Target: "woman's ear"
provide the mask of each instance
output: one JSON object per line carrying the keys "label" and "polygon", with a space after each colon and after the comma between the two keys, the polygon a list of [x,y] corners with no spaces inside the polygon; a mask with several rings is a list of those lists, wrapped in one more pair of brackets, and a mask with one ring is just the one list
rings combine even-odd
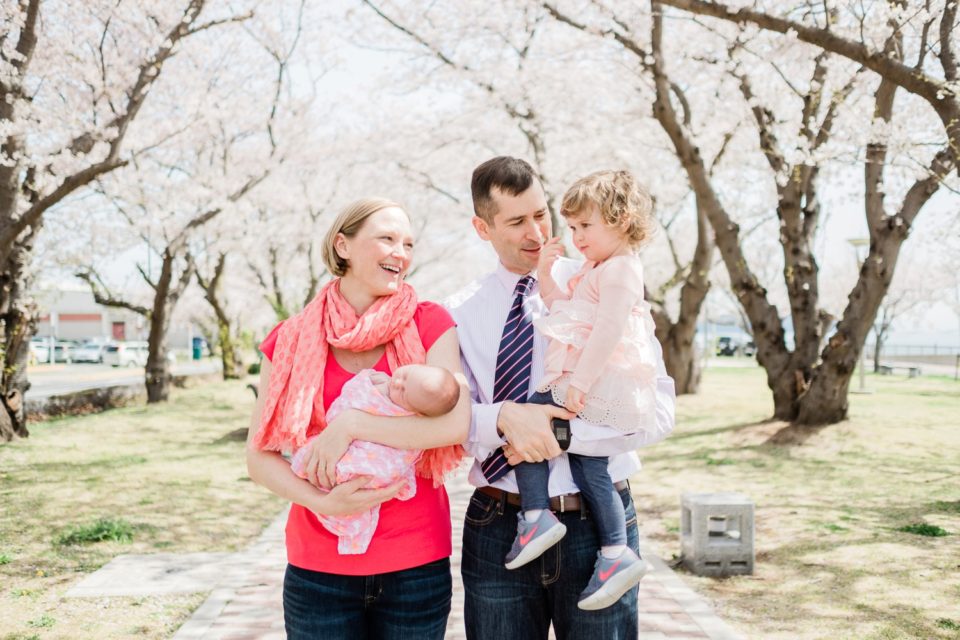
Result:
{"label": "woman's ear", "polygon": [[337,233],[334,240],[334,249],[338,256],[344,260],[349,260],[349,244],[346,237],[343,233]]}

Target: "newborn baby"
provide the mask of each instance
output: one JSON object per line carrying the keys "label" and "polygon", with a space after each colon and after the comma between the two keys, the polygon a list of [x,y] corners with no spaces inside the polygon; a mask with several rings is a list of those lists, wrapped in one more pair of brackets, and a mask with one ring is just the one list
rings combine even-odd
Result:
{"label": "newborn baby", "polygon": [[[344,385],[340,395],[331,405],[326,415],[329,423],[345,410],[354,409],[381,416],[407,416],[417,414],[431,417],[449,413],[459,401],[460,387],[453,375],[445,368],[427,365],[406,365],[397,368],[393,375],[365,368]],[[403,450],[359,440],[352,443],[337,464],[336,471],[338,485],[358,476],[370,476],[366,489],[383,488],[403,479],[404,485],[395,497],[400,500],[408,500],[416,494],[415,466],[421,455],[421,450]],[[379,520],[379,505],[364,512],[341,516],[317,515],[326,529],[339,537],[338,550],[340,554],[362,554],[367,550]],[[291,466],[295,474],[306,480],[305,468],[312,439],[292,455]]]}

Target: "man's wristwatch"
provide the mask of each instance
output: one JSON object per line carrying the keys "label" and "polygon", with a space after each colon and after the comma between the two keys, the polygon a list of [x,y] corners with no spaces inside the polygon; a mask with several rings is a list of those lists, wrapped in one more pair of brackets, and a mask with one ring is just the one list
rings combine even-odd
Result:
{"label": "man's wristwatch", "polygon": [[571,435],[570,421],[562,418],[552,418],[551,423],[553,433],[562,451],[566,451],[570,445]]}

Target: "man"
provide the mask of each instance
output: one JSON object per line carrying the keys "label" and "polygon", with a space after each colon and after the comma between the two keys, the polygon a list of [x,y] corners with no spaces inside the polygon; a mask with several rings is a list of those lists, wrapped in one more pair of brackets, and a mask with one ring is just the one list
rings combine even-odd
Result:
{"label": "man", "polygon": [[[551,235],[551,221],[542,186],[531,166],[520,158],[496,157],[478,166],[473,175],[474,228],[482,239],[491,243],[500,260],[496,270],[451,298],[448,306],[458,326],[462,360],[474,400],[470,435],[464,447],[476,458],[468,479],[477,488],[470,500],[464,526],[462,572],[465,589],[465,624],[468,638],[547,638],[552,623],[558,638],[632,638],[638,636],[637,589],[633,588],[610,607],[588,612],[577,608],[578,597],[591,578],[600,545],[596,528],[584,509],[566,457],[551,429],[551,419],[572,417],[564,408],[523,403],[543,373],[545,341],[529,323],[546,311],[533,278],[542,245]],[[628,528],[628,546],[639,552],[636,514],[626,479],[641,467],[634,449],[660,440],[673,429],[674,389],[660,359],[657,386],[657,433],[624,434],[614,429],[573,419],[569,452],[610,457],[609,473],[624,503]],[[502,462],[505,456],[508,463],[549,461],[551,507],[566,527],[566,536],[535,561],[513,570],[505,569],[504,560],[516,535],[519,501],[514,473]],[[575,260],[559,259],[553,269],[553,276],[562,287],[580,266]]]}

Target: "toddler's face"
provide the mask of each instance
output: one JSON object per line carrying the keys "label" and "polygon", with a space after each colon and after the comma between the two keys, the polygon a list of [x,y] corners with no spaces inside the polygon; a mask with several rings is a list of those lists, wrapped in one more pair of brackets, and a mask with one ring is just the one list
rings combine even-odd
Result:
{"label": "toddler's face", "polygon": [[579,252],[588,260],[596,262],[601,262],[616,254],[629,246],[625,233],[619,229],[608,225],[603,220],[596,204],[591,204],[589,208],[574,217],[567,219],[571,230],[573,243]]}

